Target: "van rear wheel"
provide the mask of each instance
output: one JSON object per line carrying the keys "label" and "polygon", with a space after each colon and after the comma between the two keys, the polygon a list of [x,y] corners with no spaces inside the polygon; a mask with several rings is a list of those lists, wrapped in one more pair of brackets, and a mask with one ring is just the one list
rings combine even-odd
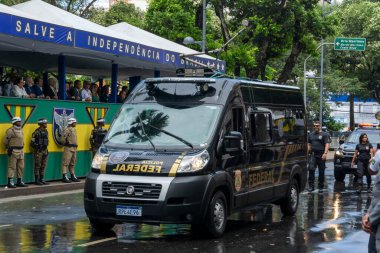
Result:
{"label": "van rear wheel", "polygon": [[209,235],[214,238],[222,236],[225,230],[227,222],[227,208],[225,195],[220,191],[217,191],[213,196],[209,204],[206,216],[206,223],[205,223],[208,234]]}
{"label": "van rear wheel", "polygon": [[291,182],[290,187],[288,190],[286,197],[280,202],[280,208],[282,213],[286,216],[293,216],[296,212],[298,208],[299,200],[299,187],[297,181],[293,179]]}
{"label": "van rear wheel", "polygon": [[89,218],[90,223],[93,230],[97,232],[103,232],[111,230],[114,226],[116,224],[111,223],[107,223],[102,221],[98,219],[93,218]]}

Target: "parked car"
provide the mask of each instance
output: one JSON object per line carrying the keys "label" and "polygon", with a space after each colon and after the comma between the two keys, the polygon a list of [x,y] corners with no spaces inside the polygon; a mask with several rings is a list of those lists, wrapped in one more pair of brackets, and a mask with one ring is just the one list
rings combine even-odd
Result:
{"label": "parked car", "polygon": [[356,146],[359,142],[359,137],[362,133],[366,133],[368,137],[369,142],[373,145],[374,149],[379,142],[380,144],[380,129],[373,127],[368,128],[359,128],[353,131],[349,136],[345,138],[345,140],[340,139],[340,145],[339,149],[335,152],[334,159],[334,174],[335,180],[340,181],[344,181],[346,174],[355,174],[357,169],[357,165],[351,166],[352,159],[355,151]]}

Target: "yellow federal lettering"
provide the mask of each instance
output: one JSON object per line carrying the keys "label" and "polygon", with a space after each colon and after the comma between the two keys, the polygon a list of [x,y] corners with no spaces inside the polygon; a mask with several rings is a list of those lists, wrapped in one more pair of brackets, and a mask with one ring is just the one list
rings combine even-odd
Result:
{"label": "yellow federal lettering", "polygon": [[153,165],[149,165],[149,167],[147,171],[147,172],[152,173],[150,172],[154,172],[154,170],[155,166]]}
{"label": "yellow federal lettering", "polygon": [[125,166],[126,168],[125,164],[121,164],[123,165],[120,165],[118,170],[121,171],[126,171],[126,170]]}
{"label": "yellow federal lettering", "polygon": [[120,165],[119,164],[111,171],[117,172]]}
{"label": "yellow federal lettering", "polygon": [[127,167],[126,171],[131,171],[132,173],[133,169],[133,166],[135,165],[131,164],[128,164]]}
{"label": "yellow federal lettering", "polygon": [[135,172],[139,172],[140,166],[141,165],[136,164],[135,166],[134,164],[134,167],[133,171]]}
{"label": "yellow federal lettering", "polygon": [[160,166],[156,166],[156,172],[159,173],[161,172],[161,168],[163,167]]}
{"label": "yellow federal lettering", "polygon": [[146,172],[147,171],[148,165],[141,165],[140,170],[142,172]]}

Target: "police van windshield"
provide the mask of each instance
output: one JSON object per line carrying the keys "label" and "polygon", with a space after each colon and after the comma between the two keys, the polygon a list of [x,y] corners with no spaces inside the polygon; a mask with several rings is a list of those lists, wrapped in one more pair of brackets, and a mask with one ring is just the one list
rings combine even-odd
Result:
{"label": "police van windshield", "polygon": [[214,105],[168,105],[150,103],[144,104],[124,104],[120,113],[113,123],[106,139],[104,142],[106,146],[111,146],[137,148],[145,148],[150,147],[151,149],[160,148],[201,148],[206,147],[215,127],[221,108],[220,106]]}
{"label": "police van windshield", "polygon": [[[365,132],[368,137],[368,141],[371,143],[380,143],[380,131],[375,130],[371,130]],[[363,132],[352,132],[350,136],[347,138],[347,142],[350,143],[359,143],[359,138],[362,133],[365,133]]]}

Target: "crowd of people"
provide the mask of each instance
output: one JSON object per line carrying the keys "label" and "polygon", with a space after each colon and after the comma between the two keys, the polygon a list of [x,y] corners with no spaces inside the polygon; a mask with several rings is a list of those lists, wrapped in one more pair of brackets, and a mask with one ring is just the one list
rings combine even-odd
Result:
{"label": "crowd of people", "polygon": [[[27,98],[52,99],[56,100],[60,97],[59,94],[58,84],[57,80],[53,77],[48,78],[46,85],[41,77],[31,78],[33,77],[27,77],[25,82],[23,78],[15,76],[11,76],[5,81],[0,84],[0,96]],[[90,102],[101,102],[108,103],[110,99],[111,90],[109,85],[102,85],[98,82],[83,81],[83,88],[81,80],[76,80],[73,82],[67,80],[65,89],[66,93],[66,100]],[[118,85],[118,90],[117,103],[121,103],[125,102],[128,92],[128,86]]]}

